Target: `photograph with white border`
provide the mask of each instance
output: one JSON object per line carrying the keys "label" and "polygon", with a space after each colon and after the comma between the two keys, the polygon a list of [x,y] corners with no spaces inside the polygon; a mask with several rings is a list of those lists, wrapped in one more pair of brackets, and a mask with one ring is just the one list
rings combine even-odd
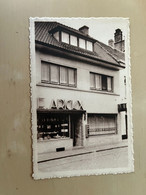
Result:
{"label": "photograph with white border", "polygon": [[48,18],[46,17],[42,18],[36,17],[30,19],[30,69],[31,81],[30,85],[31,89],[32,141],[32,146],[33,154],[32,158],[33,164],[33,179],[55,178],[90,175],[113,174],[129,173],[134,171],[133,146],[132,109],[131,75],[130,54],[130,41],[129,18],[123,18]]}

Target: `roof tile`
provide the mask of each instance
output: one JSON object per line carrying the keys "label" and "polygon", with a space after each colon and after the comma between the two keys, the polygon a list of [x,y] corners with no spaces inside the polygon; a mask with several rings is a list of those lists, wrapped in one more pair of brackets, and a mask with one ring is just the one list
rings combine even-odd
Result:
{"label": "roof tile", "polygon": [[76,30],[76,29],[71,28],[56,22],[35,22],[35,39],[37,42],[47,44],[48,46],[50,45],[58,47],[64,49],[68,51],[77,53],[78,54],[82,54],[88,57],[92,57],[112,63],[119,65],[118,61],[120,60],[124,60],[124,54],[98,41],[95,44],[95,48],[94,46],[95,51],[94,52],[90,51],[74,46],[61,42],[59,42],[48,32],[55,28],[59,25],[65,26],[65,28],[70,28],[68,29],[74,31],[77,33],[78,31],[79,35],[81,32]]}

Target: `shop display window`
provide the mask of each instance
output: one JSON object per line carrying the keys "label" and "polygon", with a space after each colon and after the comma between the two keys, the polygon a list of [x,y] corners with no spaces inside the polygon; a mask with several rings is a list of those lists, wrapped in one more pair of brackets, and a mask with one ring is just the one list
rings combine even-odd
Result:
{"label": "shop display window", "polygon": [[89,136],[97,135],[108,134],[116,134],[117,132],[117,115],[115,114],[88,114]]}
{"label": "shop display window", "polygon": [[56,114],[54,115],[50,114],[38,113],[37,127],[38,133],[38,140],[45,140],[58,139],[69,138],[70,134],[69,127],[69,115],[62,115]]}

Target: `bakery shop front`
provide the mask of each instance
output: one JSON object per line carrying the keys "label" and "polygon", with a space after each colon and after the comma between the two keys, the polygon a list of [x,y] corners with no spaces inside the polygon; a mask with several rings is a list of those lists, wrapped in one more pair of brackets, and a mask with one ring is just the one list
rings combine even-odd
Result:
{"label": "bakery shop front", "polygon": [[[39,105],[39,107],[37,110],[37,127],[38,135],[37,133],[39,148],[39,152],[55,152],[67,150],[71,149],[74,147],[82,147],[83,145],[83,137],[84,135],[83,130],[83,126],[84,120],[86,116],[86,112],[83,108],[82,103],[78,100],[73,102],[72,100],[67,100],[67,101],[60,99],[56,100],[52,100],[50,107],[50,109],[44,109],[43,105]],[[43,98],[38,101],[43,102]]]}

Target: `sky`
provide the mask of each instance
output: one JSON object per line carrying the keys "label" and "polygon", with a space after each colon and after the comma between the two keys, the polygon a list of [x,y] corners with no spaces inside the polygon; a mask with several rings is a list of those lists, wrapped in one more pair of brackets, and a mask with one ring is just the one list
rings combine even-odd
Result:
{"label": "sky", "polygon": [[56,21],[71,27],[77,29],[85,25],[89,27],[89,35],[94,38],[106,44],[108,44],[108,40],[110,39],[114,39],[114,34],[115,30],[119,28],[122,30],[123,34],[123,38],[127,39],[128,33],[128,28],[129,26],[128,19],[122,18],[118,18],[119,17],[115,18],[45,18],[49,21]]}

